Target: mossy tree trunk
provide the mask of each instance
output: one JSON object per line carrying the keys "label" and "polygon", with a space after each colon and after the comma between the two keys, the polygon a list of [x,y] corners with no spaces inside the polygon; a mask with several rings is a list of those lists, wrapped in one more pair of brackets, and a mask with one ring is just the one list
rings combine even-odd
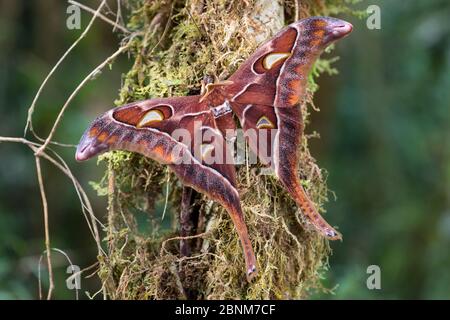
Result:
{"label": "mossy tree trunk", "polygon": [[[100,258],[100,276],[111,299],[252,299],[306,298],[313,289],[320,289],[320,275],[326,271],[329,251],[328,242],[309,228],[292,200],[280,187],[274,176],[263,174],[258,166],[237,165],[239,189],[252,243],[258,260],[259,274],[252,284],[245,281],[244,263],[238,237],[229,218],[223,208],[201,195],[185,190],[167,168],[136,154],[125,152],[112,152],[100,158],[108,163],[107,175],[99,187],[109,199],[107,238],[108,255]],[[341,1],[280,1],[258,0],[235,1],[215,0],[206,1],[198,0],[185,1],[157,0],[153,1],[127,0],[127,6],[131,13],[128,26],[137,33],[130,51],[134,64],[130,71],[126,74],[117,104],[156,97],[199,94],[201,80],[206,74],[225,79],[264,41],[288,23],[305,16],[334,14],[347,9]],[[306,189],[321,210],[328,192],[323,174],[308,151],[307,135],[302,144],[302,156],[299,175],[304,179]],[[311,76],[307,99],[303,105],[304,121],[307,121],[313,93],[317,88]],[[324,71],[333,72],[327,60],[322,60],[316,65],[315,74]],[[191,235],[190,239],[180,239],[180,212],[188,213],[181,220],[183,235]],[[188,252],[182,248],[187,245]]]}

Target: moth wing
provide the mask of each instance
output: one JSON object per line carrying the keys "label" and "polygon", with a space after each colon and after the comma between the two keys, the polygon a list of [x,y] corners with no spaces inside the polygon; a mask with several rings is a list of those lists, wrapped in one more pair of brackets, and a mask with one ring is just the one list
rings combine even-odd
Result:
{"label": "moth wing", "polygon": [[77,148],[76,159],[80,161],[86,160],[98,154],[112,150],[123,150],[136,152],[169,166],[184,184],[204,194],[224,207],[230,215],[234,223],[242,244],[247,267],[247,276],[249,280],[256,274],[256,259],[253,252],[244,220],[238,191],[236,187],[236,177],[234,165],[231,158],[219,158],[229,155],[228,146],[206,102],[200,102],[200,96],[183,97],[160,99],[153,99],[133,103],[110,110],[96,119],[86,131]]}
{"label": "moth wing", "polygon": [[233,104],[233,108],[238,116],[251,149],[257,156],[263,164],[271,166],[284,187],[296,202],[302,211],[316,229],[330,239],[340,239],[341,235],[332,227],[331,227],[319,213],[305,191],[297,174],[300,155],[300,148],[303,131],[303,125],[300,105],[290,108],[277,108],[270,106],[251,104],[245,105]]}
{"label": "moth wing", "polygon": [[264,44],[242,64],[236,72],[228,79],[234,82],[227,89],[230,93],[230,98],[232,102],[244,104],[252,103],[262,105],[273,106],[277,93],[277,80],[283,73],[284,66],[289,64],[291,57],[294,53],[295,42],[299,33],[295,28],[287,27],[281,31],[273,38]]}
{"label": "moth wing", "polygon": [[291,108],[299,104],[304,97],[309,73],[314,63],[326,47],[333,42],[342,38],[352,31],[352,25],[339,19],[327,17],[312,17],[307,19],[303,19],[293,23],[280,31],[271,39],[265,43],[241,65],[239,69],[229,78],[233,83],[228,90],[230,101],[242,104],[254,104],[272,106],[279,108]]}
{"label": "moth wing", "polygon": [[315,227],[326,236],[331,239],[337,239],[341,238],[340,234],[327,223],[320,215],[304,190],[298,176],[299,151],[304,127],[301,114],[300,104],[304,97],[308,76],[313,64],[325,48],[331,43],[347,35],[352,29],[352,25],[339,19],[324,17],[313,17],[306,19],[302,19],[286,27],[264,44],[252,55],[242,65],[229,79],[233,83],[226,87],[225,91],[234,111],[238,116],[251,148],[263,163],[271,165],[280,181]]}

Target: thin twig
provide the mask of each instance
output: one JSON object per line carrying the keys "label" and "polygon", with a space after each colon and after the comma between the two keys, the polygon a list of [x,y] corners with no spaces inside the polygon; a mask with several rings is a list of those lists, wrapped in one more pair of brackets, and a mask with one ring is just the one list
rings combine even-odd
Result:
{"label": "thin twig", "polygon": [[[87,222],[87,224],[96,242],[98,250],[99,255],[105,254],[101,246],[101,241],[99,233],[97,226],[97,222],[104,229],[104,225],[97,218],[94,214],[90,201],[86,193],[79,182],[75,177],[66,163],[56,152],[53,152],[55,156],[60,162],[59,163],[48,155],[44,153],[44,158],[45,158],[59,168],[65,175],[71,179],[73,183],[79,199],[80,200],[82,212]],[[89,223],[88,213],[91,221]],[[32,148],[36,152],[37,148]]]}
{"label": "thin twig", "polygon": [[166,190],[165,203],[163,211],[161,220],[164,220],[168,205],[169,198],[170,180],[170,172],[171,171],[167,170],[167,175]]}
{"label": "thin twig", "polygon": [[[115,203],[115,172],[112,164],[112,160],[111,159],[108,163],[108,235],[112,235],[114,232],[114,223]],[[110,238],[109,241],[109,252],[111,252],[113,247],[112,238]]]}
{"label": "thin twig", "polygon": [[69,48],[58,61],[52,69],[44,80],[39,88],[37,93],[33,100],[31,105],[28,110],[28,114],[24,131],[24,137],[26,134],[29,127],[33,134],[32,117],[37,101],[41,94],[45,86],[54,73],[60,65],[68,55],[86,35],[90,29],[101,10],[105,4],[107,0],[103,0],[97,9],[94,16],[93,16],[88,25],[84,31],[80,36]]}
{"label": "thin twig", "polygon": [[151,55],[155,49],[159,46],[165,37],[169,29],[170,24],[173,12],[174,7],[174,3],[172,3],[168,18],[163,32],[157,43],[155,45],[150,51],[148,54],[148,56],[152,56]]}
{"label": "thin twig", "polygon": [[47,147],[51,140],[68,106],[74,98],[86,83],[97,74],[108,64],[124,51],[128,49],[129,43],[124,46],[119,48],[115,53],[110,56],[105,60],[98,66],[86,77],[84,79],[71,94],[61,109],[56,120],[55,121],[51,130],[50,133],[41,147],[36,151],[36,156],[40,156],[43,151]]}
{"label": "thin twig", "polygon": [[[76,191],[82,206],[82,211],[86,219],[89,228],[96,242],[98,250],[98,254],[104,256],[106,255],[101,246],[101,241],[97,226],[97,223],[104,227],[101,223],[95,216],[89,200],[84,190],[72,173],[67,165],[57,153],[54,153],[59,162],[46,153],[42,152],[41,157],[47,160],[55,166],[68,177],[72,180]],[[40,166],[40,157],[35,157],[38,177],[44,209],[45,239],[47,258],[49,269],[50,286],[49,290],[48,299],[51,298],[51,294],[54,288],[52,268],[50,256],[52,251],[48,250],[50,246],[48,220],[48,207],[43,186],[43,181]],[[33,152],[37,151],[40,144],[30,141],[24,138],[16,137],[4,137],[0,136],[0,142],[7,142],[20,143],[28,146]],[[42,294],[40,274],[40,263],[38,267],[39,295],[40,299],[42,299]],[[91,219],[89,221],[88,216],[85,211],[87,211]],[[104,287],[102,287],[102,291],[105,291]],[[58,251],[57,249],[51,249]]]}
{"label": "thin twig", "polygon": [[[42,288],[41,281],[41,266],[44,253],[45,255],[48,251],[49,250],[45,250],[41,255],[39,259],[38,267],[38,271],[39,291],[39,296],[41,300],[42,298],[42,291],[41,286]],[[50,249],[61,254],[65,257],[71,267],[74,265],[67,253],[60,249],[56,248],[52,248]],[[79,290],[76,286],[75,289],[75,294],[76,300],[79,300]],[[75,277],[78,273],[79,272],[75,273],[67,279],[71,279]]]}
{"label": "thin twig", "polygon": [[47,300],[50,300],[51,298],[54,287],[53,272],[51,260],[50,238],[49,231],[48,210],[48,206],[43,181],[41,169],[40,159],[39,157],[35,157],[38,180],[41,196],[43,207],[44,217],[45,239],[45,243],[47,254],[47,260],[49,276],[49,287],[47,296]]}
{"label": "thin twig", "polygon": [[210,234],[211,232],[211,230],[210,230],[202,233],[190,236],[180,236],[174,237],[167,239],[162,243],[160,251],[160,255],[163,255],[164,252],[167,252],[166,246],[167,242],[171,241],[180,240],[186,240],[200,238]]}
{"label": "thin twig", "polygon": [[[121,53],[126,50],[129,44],[120,48],[95,69],[85,78],[71,95],[61,109],[49,135],[45,140],[37,135],[33,130],[32,117],[38,100],[49,80],[53,75],[65,59],[78,44],[88,33],[97,17],[111,24],[125,33],[130,34],[130,31],[109,19],[100,13],[106,4],[106,0],[102,0],[96,11],[75,1],[71,0],[68,2],[94,14],[84,31],[62,56],[51,70],[42,83],[37,92],[28,110],[28,114],[24,131],[24,136],[27,134],[28,128],[35,138],[44,144],[40,144],[23,138],[15,137],[0,137],[0,142],[7,142],[20,143],[28,146],[35,154],[36,169],[43,207],[44,217],[45,239],[45,243],[49,277],[49,287],[47,295],[47,299],[51,299],[54,288],[54,281],[51,254],[49,224],[49,216],[48,203],[45,191],[42,173],[40,158],[44,158],[50,162],[71,179],[76,191],[81,204],[82,211],[86,219],[89,228],[96,242],[99,255],[106,255],[101,246],[100,234],[97,227],[97,223],[103,226],[99,220],[95,217],[89,200],[85,192],[77,180],[72,173],[65,161],[55,152],[49,149],[54,155],[50,155],[44,151],[49,144],[56,145],[60,145],[65,147],[73,145],[60,144],[52,140],[55,131],[65,111],[69,104],[83,86],[95,75]],[[39,273],[39,295],[42,300],[42,293]],[[131,35],[126,39],[131,40],[135,35]],[[104,286],[100,289],[106,294]],[[78,290],[76,294],[78,299]]]}
{"label": "thin twig", "polygon": [[[122,13],[121,4],[121,0],[117,0],[117,5],[116,22],[115,20],[116,25],[122,25],[123,23]],[[122,24],[119,23],[122,22]],[[115,29],[112,30],[115,31]]]}
{"label": "thin twig", "polygon": [[[54,165],[68,177],[72,180],[76,191],[81,203],[82,207],[82,211],[86,218],[88,225],[95,240],[97,245],[99,255],[104,255],[105,253],[101,246],[101,241],[97,226],[97,223],[104,228],[104,226],[95,216],[91,205],[86,193],[78,181],[73,174],[68,166],[58,154],[54,152],[55,156],[61,162],[59,162],[46,153],[45,152],[41,154],[41,157],[46,159]],[[0,136],[0,142],[7,142],[20,143],[28,146],[34,153],[39,149],[40,144],[30,141],[24,138],[16,137],[6,137]],[[90,223],[86,216],[85,209],[89,215],[91,220]]]}
{"label": "thin twig", "polygon": [[[82,273],[89,270],[94,268],[95,267],[100,263],[96,262],[94,264],[74,273],[65,280],[68,281],[72,281],[76,279],[77,277],[81,276]],[[93,272],[95,273],[99,270],[97,270]],[[88,276],[85,277],[88,278]],[[92,276],[91,274],[90,276]]]}

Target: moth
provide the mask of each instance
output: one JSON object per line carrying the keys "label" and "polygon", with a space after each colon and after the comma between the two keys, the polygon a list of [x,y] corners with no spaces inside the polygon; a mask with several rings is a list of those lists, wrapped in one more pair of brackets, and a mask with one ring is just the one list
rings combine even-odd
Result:
{"label": "moth", "polygon": [[[244,132],[253,132],[246,137],[251,149],[261,161],[271,166],[276,176],[310,222],[322,234],[331,240],[340,239],[341,235],[322,218],[305,191],[297,174],[299,159],[299,148],[304,128],[300,106],[305,94],[307,79],[313,64],[327,46],[349,34],[353,28],[350,23],[332,17],[310,17],[290,24],[261,46],[225,81],[206,81],[203,92],[199,95],[181,97],[159,98],[135,102],[109,110],[94,121],[83,135],[76,151],[76,160],[83,161],[109,150],[125,150],[138,153],[167,165],[183,183],[222,205],[232,219],[243,249],[246,266],[246,274],[249,282],[256,274],[256,260],[243,215],[237,183],[234,163],[230,161],[210,161],[212,155],[227,154],[233,137],[228,137],[227,132],[235,130],[234,114],[238,119]],[[192,136],[208,136],[208,139],[186,139],[180,135],[180,131],[188,132]],[[267,146],[269,152],[261,152],[261,146]]]}

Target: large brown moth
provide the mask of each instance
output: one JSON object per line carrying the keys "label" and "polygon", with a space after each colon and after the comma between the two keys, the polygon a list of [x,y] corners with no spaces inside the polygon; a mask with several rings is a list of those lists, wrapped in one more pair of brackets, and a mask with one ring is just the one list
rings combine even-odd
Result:
{"label": "large brown moth", "polygon": [[[229,150],[229,140],[226,135],[227,130],[235,128],[233,114],[237,116],[244,132],[251,131],[256,134],[246,135],[249,146],[262,162],[271,165],[280,182],[296,202],[305,216],[320,233],[332,240],[340,239],[341,235],[322,218],[304,190],[297,175],[299,148],[303,131],[303,126],[300,105],[304,97],[307,78],[314,62],[329,44],[344,37],[352,31],[352,25],[344,21],[328,17],[310,17],[289,25],[264,44],[226,81],[205,84],[203,92],[199,95],[182,97],[160,98],[131,103],[108,111],[96,119],[83,135],[76,151],[76,160],[83,161],[104,152],[112,150],[126,150],[139,153],[169,166],[183,183],[222,205],[228,212],[235,226],[243,248],[248,281],[256,275],[256,260],[243,217],[237,186],[234,163],[230,161],[210,161],[211,155],[226,154]],[[192,135],[209,136],[209,141],[194,139],[179,139],[179,129],[183,129]],[[268,152],[261,152],[261,145],[269,146]]]}

